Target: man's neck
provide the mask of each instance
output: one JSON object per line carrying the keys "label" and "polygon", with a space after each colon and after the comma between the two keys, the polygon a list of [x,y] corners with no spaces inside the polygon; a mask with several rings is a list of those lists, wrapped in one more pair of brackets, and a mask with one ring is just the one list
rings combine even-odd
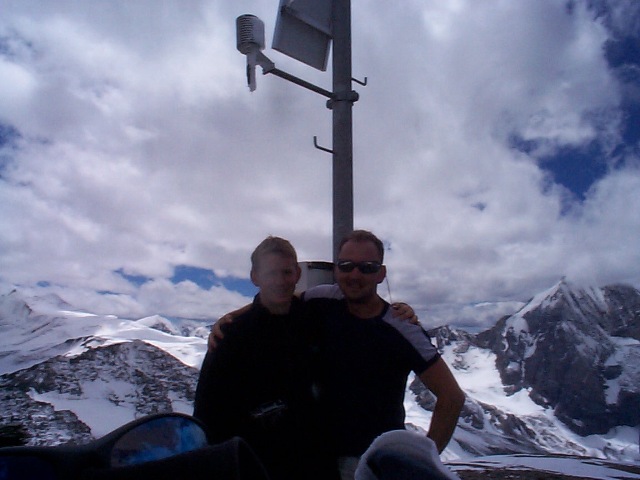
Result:
{"label": "man's neck", "polygon": [[285,315],[289,313],[291,306],[292,302],[275,304],[271,303],[266,304],[258,294],[259,303],[267,310],[273,315]]}
{"label": "man's neck", "polygon": [[282,306],[272,306],[268,308],[269,312],[273,315],[285,315],[289,313],[290,309],[290,305],[284,307]]}
{"label": "man's neck", "polygon": [[347,306],[350,313],[358,318],[365,319],[377,317],[383,313],[385,305],[384,301],[377,294],[375,297],[365,302],[360,303],[347,300]]}

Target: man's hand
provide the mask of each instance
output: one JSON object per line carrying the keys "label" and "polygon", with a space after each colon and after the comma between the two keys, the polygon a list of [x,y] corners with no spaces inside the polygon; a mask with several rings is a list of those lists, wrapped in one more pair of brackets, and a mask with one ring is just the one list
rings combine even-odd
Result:
{"label": "man's hand", "polygon": [[391,304],[392,312],[392,316],[399,319],[408,321],[413,324],[418,325],[419,321],[412,307],[405,303],[399,302]]}
{"label": "man's hand", "polygon": [[224,338],[223,327],[227,324],[232,323],[235,318],[249,310],[252,305],[248,304],[241,308],[226,314],[216,321],[212,327],[207,342],[208,351],[213,351],[217,347],[219,342]]}
{"label": "man's hand", "polygon": [[226,314],[220,318],[212,325],[207,344],[208,351],[212,351],[218,346],[218,342],[224,338],[224,334],[221,327],[226,324],[233,322],[233,318],[230,314]]}

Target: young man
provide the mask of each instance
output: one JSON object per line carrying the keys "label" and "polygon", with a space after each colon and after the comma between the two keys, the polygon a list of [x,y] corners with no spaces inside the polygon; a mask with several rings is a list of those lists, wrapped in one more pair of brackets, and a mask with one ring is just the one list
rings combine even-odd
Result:
{"label": "young man", "polygon": [[306,299],[307,312],[316,312],[321,318],[321,331],[319,336],[320,368],[319,399],[336,454],[340,459],[342,479],[352,478],[359,458],[377,436],[387,431],[403,429],[405,416],[403,401],[408,374],[413,370],[437,398],[428,436],[436,445],[438,452],[442,452],[451,438],[464,402],[464,395],[450,371],[421,327],[407,322],[394,321],[384,317],[389,306],[377,293],[377,286],[385,278],[386,270],[383,264],[384,249],[381,241],[370,232],[358,230],[345,237],[341,243],[335,270],[336,280],[344,295],[344,300]]}
{"label": "young man", "polygon": [[245,439],[258,455],[272,479],[336,479],[335,460],[324,452],[328,444],[323,433],[313,395],[313,360],[311,347],[312,323],[303,321],[302,302],[293,295],[300,273],[295,250],[288,241],[277,237],[268,237],[252,253],[251,280],[260,289],[249,310],[235,319],[225,330],[225,336],[216,349],[207,353],[203,363],[196,392],[194,415],[206,424],[212,437],[209,441],[216,442],[239,436]]}

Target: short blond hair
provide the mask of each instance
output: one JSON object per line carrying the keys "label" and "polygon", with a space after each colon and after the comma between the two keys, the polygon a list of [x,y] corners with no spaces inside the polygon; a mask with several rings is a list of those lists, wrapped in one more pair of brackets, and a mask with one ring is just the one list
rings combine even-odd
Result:
{"label": "short blond hair", "polygon": [[293,246],[288,240],[275,236],[270,236],[266,238],[256,247],[251,256],[251,268],[254,272],[258,267],[260,259],[266,255],[272,253],[279,254],[285,257],[293,259],[296,264],[297,262],[297,253]]}

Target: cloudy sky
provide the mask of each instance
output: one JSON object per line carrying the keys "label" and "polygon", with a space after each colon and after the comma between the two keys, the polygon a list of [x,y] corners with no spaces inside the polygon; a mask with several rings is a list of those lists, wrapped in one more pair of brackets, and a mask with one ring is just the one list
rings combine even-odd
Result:
{"label": "cloudy sky", "polygon": [[[271,49],[278,0],[97,0],[0,0],[0,294],[15,286],[39,293],[54,292],[83,309],[135,318],[151,314],[211,319],[248,301],[249,252],[268,234],[283,236],[295,243],[301,260],[332,259],[332,156],[313,147],[313,137],[331,149],[331,113],[321,96],[258,70],[258,89],[250,94],[245,80],[245,57],[236,50],[235,17],[251,12],[264,20],[268,47],[264,52],[283,70],[331,90],[331,71],[320,72]],[[366,87],[353,83],[361,98],[354,106],[354,225],[374,232],[384,240],[392,297],[412,303],[428,327],[445,322],[468,327],[485,326],[565,276],[575,282],[598,285],[620,282],[640,287],[640,1],[488,0],[404,0],[400,2],[352,0],[353,76],[369,80]]]}

